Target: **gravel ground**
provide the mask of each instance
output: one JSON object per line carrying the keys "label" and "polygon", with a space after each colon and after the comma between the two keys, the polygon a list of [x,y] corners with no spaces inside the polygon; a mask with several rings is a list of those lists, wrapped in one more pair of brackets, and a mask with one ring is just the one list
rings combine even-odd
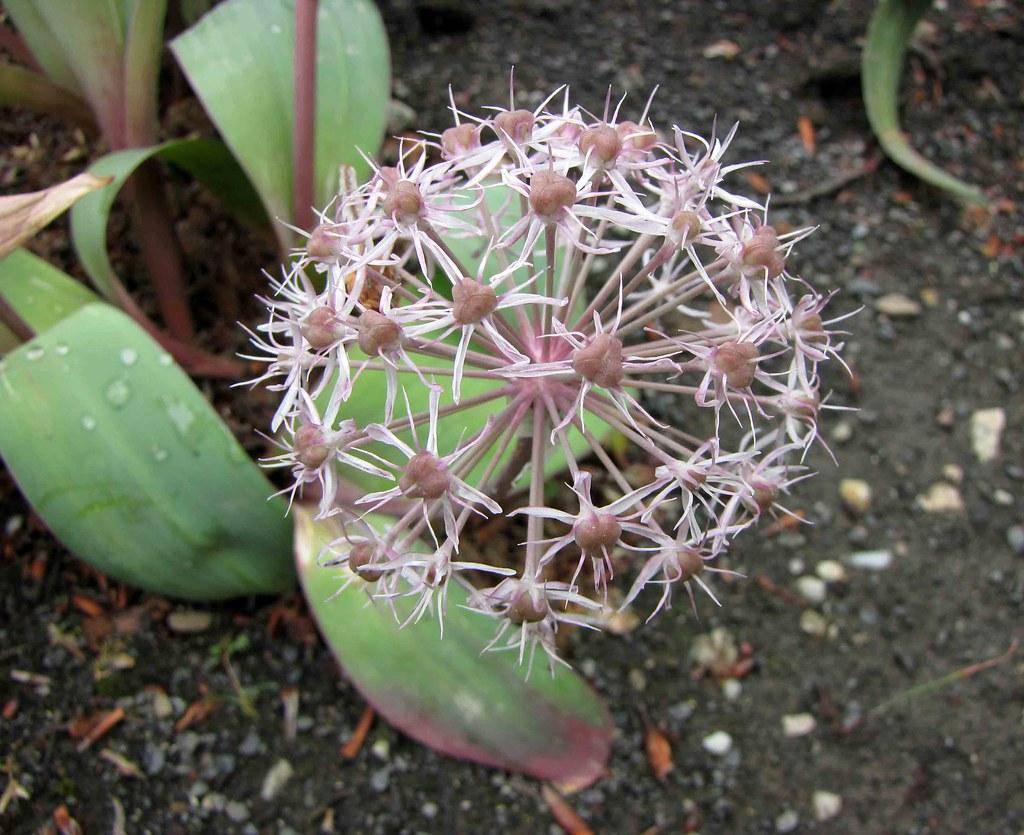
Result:
{"label": "gravel ground", "polygon": [[[447,83],[466,107],[505,102],[511,62],[524,104],[568,81],[583,104],[599,109],[608,85],[627,91],[637,112],[655,83],[654,122],[701,130],[742,121],[733,159],[770,158],[762,176],[778,195],[775,223],[819,226],[794,256],[795,267],[822,289],[839,288],[838,312],[863,308],[851,322],[847,355],[857,379],[833,376],[834,403],[860,409],[832,414],[824,430],[841,464],[814,453],[820,475],[797,491],[793,503],[814,525],[742,539],[732,563],[750,579],[724,587],[721,610],[702,609],[699,622],[683,607],[625,635],[574,636],[567,654],[610,703],[618,731],[607,777],[567,801],[598,832],[1020,833],[1024,828],[1024,654],[942,687],[911,689],[999,655],[1023,636],[1024,582],[1024,286],[1020,202],[1024,196],[1024,12],[1013,2],[945,2],[928,16],[912,56],[905,89],[906,127],[917,147],[955,173],[991,187],[998,211],[981,219],[878,159],[858,98],[857,63],[869,2],[590,2],[522,0],[484,4],[405,0],[384,8],[394,48],[396,129],[444,127]],[[536,781],[442,758],[377,723],[354,760],[338,756],[363,711],[296,599],[241,601],[207,608],[181,623],[172,604],[109,584],[68,555],[30,512],[6,476],[0,476],[0,759],[4,832],[37,832],[62,804],[87,832],[558,832]],[[52,123],[1,113],[3,190],[22,190],[77,166],[59,157],[79,143]],[[646,727],[659,728],[671,747],[674,767],[661,781],[654,776],[643,744]],[[80,734],[85,718],[114,711],[124,718],[88,748]],[[73,263],[59,224],[36,245],[60,264]],[[742,677],[696,675],[695,650],[723,668],[740,659]],[[816,149],[809,153],[797,132],[800,116],[815,126]],[[981,429],[1003,422],[998,448],[985,448]],[[249,426],[245,404],[227,404],[241,432]],[[814,190],[857,172],[862,174],[816,198]],[[298,698],[298,720],[284,722],[284,704]]]}

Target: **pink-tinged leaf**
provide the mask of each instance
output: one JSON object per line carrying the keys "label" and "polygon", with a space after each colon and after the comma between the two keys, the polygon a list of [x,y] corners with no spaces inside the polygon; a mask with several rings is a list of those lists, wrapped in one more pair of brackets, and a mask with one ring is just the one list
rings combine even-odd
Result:
{"label": "pink-tinged leaf", "polygon": [[108,184],[112,178],[108,176],[99,176],[86,172],[41,191],[0,197],[0,259],[4,258],[74,204],[78,200],[87,194]]}
{"label": "pink-tinged leaf", "polygon": [[[452,756],[517,771],[574,788],[589,785],[603,773],[614,729],[604,703],[578,675],[563,667],[550,676],[546,664],[539,662],[529,677],[511,653],[481,653],[494,631],[493,621],[463,608],[467,592],[454,584],[450,587],[443,639],[435,619],[428,616],[401,629],[388,605],[371,602],[358,578],[337,596],[333,596],[350,576],[344,567],[320,567],[316,559],[326,545],[341,535],[337,519],[314,520],[308,510],[295,508],[296,566],[309,604],[325,638],[352,682],[384,718],[414,739]],[[411,610],[413,599],[395,601],[400,614]]]}

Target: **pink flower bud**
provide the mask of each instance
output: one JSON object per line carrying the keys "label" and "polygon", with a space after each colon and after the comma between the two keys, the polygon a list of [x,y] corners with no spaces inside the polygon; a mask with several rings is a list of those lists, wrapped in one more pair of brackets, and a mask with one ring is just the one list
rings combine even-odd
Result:
{"label": "pink flower bud", "polygon": [[535,120],[533,113],[526,110],[514,110],[500,113],[494,117],[493,124],[499,136],[506,135],[516,142],[521,144],[526,141],[532,136]]}
{"label": "pink flower bud", "polygon": [[385,573],[378,568],[374,568],[373,564],[377,561],[377,549],[371,542],[361,542],[354,545],[349,552],[348,563],[350,569],[366,582],[375,582]]}
{"label": "pink flower bud", "polygon": [[442,150],[445,158],[451,159],[476,149],[480,146],[478,130],[473,123],[462,123],[462,124],[451,127],[442,132],[441,137]]}
{"label": "pink flower bud", "polygon": [[701,573],[704,569],[705,565],[699,551],[693,548],[687,547],[682,547],[677,550],[675,556],[676,563],[680,572],[679,582],[684,582],[691,579]]}
{"label": "pink flower bud", "polygon": [[599,333],[586,346],[574,350],[572,356],[572,367],[578,374],[595,384],[604,388],[617,388],[624,376],[622,342],[616,337],[607,333]]}
{"label": "pink flower bud", "polygon": [[306,244],[306,252],[313,261],[333,261],[342,255],[343,250],[341,238],[339,234],[340,226],[335,224],[323,223],[314,228]]}
{"label": "pink flower bud", "polygon": [[305,423],[296,430],[293,439],[293,446],[296,460],[304,467],[311,470],[317,469],[325,463],[331,454],[331,450],[322,427],[309,423]]}
{"label": "pink flower bud", "polygon": [[550,170],[540,170],[533,174],[530,181],[529,203],[533,211],[542,219],[548,222],[553,222],[564,210],[573,205],[576,199],[577,191],[575,183],[567,177]]}
{"label": "pink flower bud", "polygon": [[398,222],[407,225],[415,225],[423,213],[424,207],[423,197],[418,186],[410,180],[399,179],[389,188],[383,204],[383,208],[386,214],[393,216]]}
{"label": "pink flower bud", "polygon": [[617,130],[625,149],[631,151],[646,152],[652,149],[657,143],[657,135],[648,128],[642,128],[634,122],[626,120],[618,123]]}
{"label": "pink flower bud", "polygon": [[514,624],[519,625],[526,623],[536,623],[542,621],[548,616],[550,610],[547,598],[539,594],[535,598],[528,589],[523,589],[509,604],[506,614],[507,618]]}
{"label": "pink flower bud", "polygon": [[779,241],[774,228],[768,225],[764,225],[757,228],[751,238],[744,245],[742,249],[742,262],[748,266],[761,267],[767,269],[769,279],[782,274],[784,267],[784,258],[778,249]]}
{"label": "pink flower bud", "polygon": [[495,291],[489,286],[471,279],[464,279],[452,286],[453,305],[453,318],[457,324],[466,325],[477,323],[494,311],[498,303]]}
{"label": "pink flower bud", "polygon": [[680,245],[684,246],[690,243],[701,233],[702,227],[702,221],[700,217],[696,212],[690,211],[680,211],[674,215],[671,222],[672,228],[678,237]]}
{"label": "pink flower bud", "polygon": [[758,351],[756,346],[748,342],[724,342],[714,350],[712,362],[714,370],[718,375],[725,377],[730,386],[740,389],[749,387],[753,382],[757,368]]}
{"label": "pink flower bud", "polygon": [[617,543],[621,535],[622,529],[618,520],[613,514],[593,513],[575,523],[573,532],[576,543],[585,555],[601,555],[604,550],[609,549]]}
{"label": "pink flower bud", "polygon": [[754,503],[758,509],[759,513],[764,513],[773,505],[778,494],[778,487],[772,483],[766,482],[757,482],[752,484],[753,491],[752,496]]}
{"label": "pink flower bud", "polygon": [[364,310],[358,320],[358,343],[361,350],[369,356],[375,356],[381,353],[387,353],[396,350],[400,347],[402,332],[401,325],[375,310]]}
{"label": "pink flower bud", "polygon": [[427,451],[420,451],[410,458],[399,481],[399,486],[405,496],[414,499],[419,498],[431,500],[441,498],[447,491],[450,484],[450,476],[444,463],[433,454]]}
{"label": "pink flower bud", "polygon": [[623,148],[623,142],[616,129],[608,125],[599,125],[585,130],[579,138],[578,145],[581,152],[585,155],[589,153],[591,160],[602,166],[608,166],[616,160]]}
{"label": "pink flower bud", "polygon": [[300,331],[313,350],[322,350],[328,348],[338,340],[343,335],[344,329],[333,308],[325,305],[316,308],[300,322]]}
{"label": "pink flower bud", "polygon": [[802,313],[798,307],[793,316],[793,327],[800,335],[803,340],[812,344],[827,344],[828,338],[821,315],[814,313]]}

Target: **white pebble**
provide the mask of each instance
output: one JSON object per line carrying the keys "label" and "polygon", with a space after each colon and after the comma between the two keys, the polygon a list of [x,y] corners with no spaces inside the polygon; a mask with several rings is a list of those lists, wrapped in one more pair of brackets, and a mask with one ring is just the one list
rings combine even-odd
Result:
{"label": "white pebble", "polygon": [[1005,426],[1005,413],[1002,408],[997,407],[975,411],[972,415],[970,428],[972,446],[979,461],[985,463],[994,460],[998,455],[1001,435]]}
{"label": "white pebble", "polygon": [[267,771],[261,787],[260,796],[265,801],[270,801],[278,794],[294,773],[293,768],[288,760],[281,758]]}
{"label": "white pebble", "polygon": [[964,504],[959,491],[954,486],[941,482],[936,482],[925,493],[918,496],[916,500],[918,506],[923,510],[930,513],[961,513],[964,509]]}
{"label": "white pebble", "polygon": [[828,624],[825,618],[819,613],[812,609],[806,609],[801,613],[800,620],[800,626],[801,630],[810,635],[821,637],[825,636],[828,630]]}
{"label": "white pebble", "polygon": [[775,823],[776,832],[782,835],[786,835],[795,831],[799,825],[799,814],[793,810],[785,810],[776,818]]}
{"label": "white pebble", "polygon": [[813,715],[806,713],[799,714],[785,715],[782,718],[783,734],[789,738],[801,737],[813,732],[816,727],[816,721]]}
{"label": "white pebble", "polygon": [[799,593],[803,597],[809,602],[813,604],[820,604],[825,600],[827,593],[827,589],[825,583],[821,578],[810,575],[806,575],[799,578],[796,582],[796,586]]}
{"label": "white pebble", "polygon": [[893,318],[908,318],[918,316],[921,311],[921,305],[914,300],[900,293],[889,293],[878,298],[875,303],[876,310]]}
{"label": "white pebble", "polygon": [[825,560],[818,563],[815,568],[816,574],[827,583],[843,582],[846,578],[846,573],[844,567],[838,562],[834,560]]}
{"label": "white pebble", "polygon": [[866,481],[859,479],[844,479],[840,482],[839,489],[840,498],[847,510],[856,515],[863,515],[870,507],[872,499],[872,488]]}
{"label": "white pebble", "polygon": [[889,568],[893,559],[893,555],[891,551],[884,549],[855,552],[845,559],[850,566],[861,569],[874,570],[884,570]]}
{"label": "white pebble", "polygon": [[723,696],[729,701],[734,701],[738,699],[742,692],[742,684],[738,679],[732,678],[728,678],[722,684]]}
{"label": "white pebble", "polygon": [[703,739],[702,744],[705,750],[717,756],[723,756],[731,750],[733,742],[732,738],[726,731],[716,731]]}
{"label": "white pebble", "polygon": [[831,819],[838,815],[842,808],[842,796],[828,791],[819,790],[814,792],[812,799],[815,817],[820,823]]}

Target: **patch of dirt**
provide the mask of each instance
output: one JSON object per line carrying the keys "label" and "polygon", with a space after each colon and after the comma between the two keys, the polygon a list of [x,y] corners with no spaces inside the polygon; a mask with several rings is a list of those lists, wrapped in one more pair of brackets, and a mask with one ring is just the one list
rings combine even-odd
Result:
{"label": "patch of dirt", "polygon": [[[531,106],[561,82],[570,83],[579,102],[600,111],[608,84],[638,113],[655,83],[654,121],[701,131],[742,121],[731,159],[770,158],[762,174],[779,197],[774,222],[820,227],[795,253],[795,267],[822,289],[839,289],[837,313],[857,309],[846,354],[858,383],[833,373],[834,402],[861,410],[831,414],[824,428],[841,466],[817,449],[810,460],[821,474],[797,490],[791,505],[814,524],[768,536],[763,527],[740,539],[730,559],[749,579],[721,586],[722,609],[701,605],[699,621],[682,605],[626,635],[572,635],[567,655],[609,702],[619,731],[606,779],[567,800],[597,832],[1019,833],[1024,827],[1020,766],[1024,759],[1024,655],[858,722],[872,708],[913,687],[1001,653],[1024,634],[1024,555],[1013,527],[1024,524],[1024,271],[1019,204],[1024,198],[1023,13],[1011,3],[953,2],[930,14],[910,59],[904,98],[906,127],[918,149],[959,176],[994,187],[1001,211],[982,223],[886,162],[817,199],[807,193],[877,158],[859,100],[858,49],[871,2],[622,2],[391,0],[384,8],[394,50],[395,96],[417,110],[416,126],[433,131],[446,126],[447,83],[467,109],[508,100],[508,65],[516,64],[517,101]],[[536,781],[438,757],[378,722],[354,761],[338,756],[364,710],[294,599],[241,601],[209,607],[209,627],[185,636],[168,629],[166,603],[108,582],[68,555],[47,533],[6,476],[0,479],[0,789],[25,788],[0,819],[4,832],[36,832],[62,803],[87,832],[108,831],[121,808],[127,832],[545,832],[554,824]],[[270,253],[191,190],[176,199],[196,284],[196,309],[216,350],[237,350],[243,338],[201,311],[228,263],[239,319],[252,321]],[[96,149],[59,124],[4,110],[0,122],[0,180],[5,193],[40,187],[76,172]],[[749,649],[749,671],[733,683],[692,676],[695,638],[720,628]],[[877,549],[893,555],[887,570],[847,569],[818,605],[801,604],[796,581],[823,562]],[[1006,410],[999,458],[982,464],[970,447],[971,414],[994,406]],[[251,447],[267,403],[207,387]],[[78,276],[63,220],[37,239],[36,250]],[[662,730],[675,764],[662,781],[652,775],[643,739],[648,723]],[[83,752],[68,727],[121,708],[125,717]],[[924,512],[916,499],[939,481],[960,491],[964,512]],[[845,477],[866,480],[874,497],[863,517],[842,510],[838,483]],[[903,293],[921,306],[913,318],[886,317],[875,305],[887,293]],[[295,772],[272,800],[259,797],[267,773],[283,758]],[[299,692],[297,736],[284,736],[281,692]],[[817,720],[808,736],[786,738],[781,717],[806,712]],[[825,823],[814,817],[816,792],[841,796],[841,811]],[[222,658],[230,644],[233,671],[256,707],[247,715]],[[732,737],[727,753],[712,755],[701,742],[719,730]],[[817,148],[809,153],[797,130],[800,116],[812,120]],[[116,264],[129,278],[142,267],[126,247]]]}

